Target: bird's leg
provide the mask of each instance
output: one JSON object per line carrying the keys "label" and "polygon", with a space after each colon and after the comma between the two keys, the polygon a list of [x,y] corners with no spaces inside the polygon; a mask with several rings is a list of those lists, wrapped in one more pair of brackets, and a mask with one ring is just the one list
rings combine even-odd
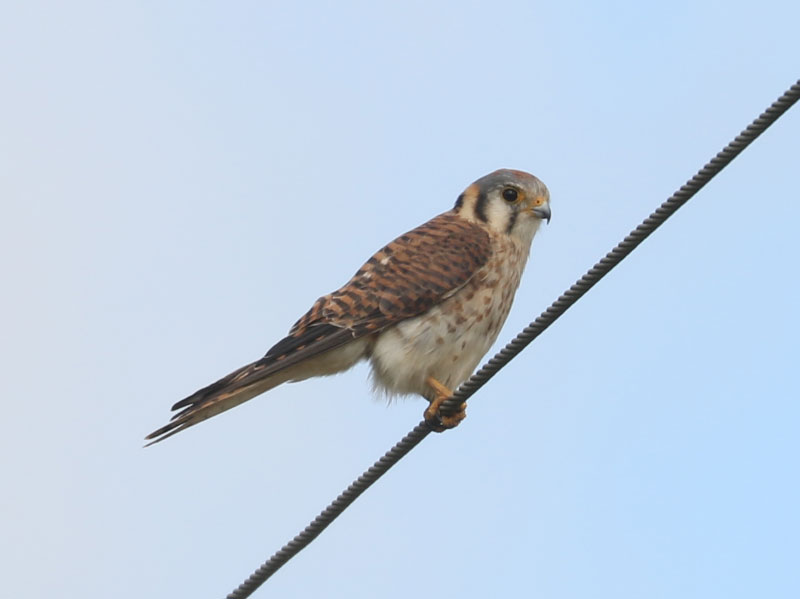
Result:
{"label": "bird's leg", "polygon": [[424,419],[432,428],[435,432],[441,432],[456,427],[466,416],[466,403],[461,403],[458,411],[451,415],[444,416],[440,412],[440,408],[443,402],[451,397],[453,393],[450,389],[433,377],[429,376],[426,381],[433,391],[433,398],[428,400],[431,402],[424,412]]}

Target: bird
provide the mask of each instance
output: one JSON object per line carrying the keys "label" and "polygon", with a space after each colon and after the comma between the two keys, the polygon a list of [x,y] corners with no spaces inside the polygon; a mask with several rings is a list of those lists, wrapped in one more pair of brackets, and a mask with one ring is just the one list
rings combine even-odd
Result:
{"label": "bird", "polygon": [[419,394],[430,402],[422,415],[432,429],[439,432],[457,426],[466,415],[464,403],[456,414],[444,415],[438,409],[471,374],[496,339],[508,315],[536,233],[542,222],[551,220],[550,193],[542,181],[525,171],[501,168],[474,181],[457,197],[454,207],[390,242],[371,257],[342,288],[321,297],[261,359],[242,367],[174,404],[172,421],[146,436],[149,446],[241,404],[281,384],[343,372],[362,360],[369,360],[374,389],[392,396]]}

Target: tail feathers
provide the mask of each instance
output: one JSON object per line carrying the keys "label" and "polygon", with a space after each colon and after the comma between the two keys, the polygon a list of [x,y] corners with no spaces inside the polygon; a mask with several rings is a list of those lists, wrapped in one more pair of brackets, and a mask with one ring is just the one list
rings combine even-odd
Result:
{"label": "tail feathers", "polygon": [[287,381],[290,377],[283,371],[271,373],[264,371],[264,361],[263,359],[243,367],[176,403],[171,409],[181,411],[174,415],[169,423],[146,436],[145,439],[150,441],[145,447],[149,446],[164,440],[181,431],[239,405],[266,391]]}
{"label": "tail feathers", "polygon": [[298,380],[322,374],[331,374],[348,368],[361,358],[361,354],[344,353],[344,359],[338,358],[332,361],[310,364],[308,360],[352,341],[359,336],[350,329],[331,324],[312,324],[293,332],[270,349],[263,358],[239,369],[176,403],[171,409],[179,411],[168,424],[148,435],[145,439],[151,441],[147,446],[161,441],[200,422],[232,408],[288,380]]}

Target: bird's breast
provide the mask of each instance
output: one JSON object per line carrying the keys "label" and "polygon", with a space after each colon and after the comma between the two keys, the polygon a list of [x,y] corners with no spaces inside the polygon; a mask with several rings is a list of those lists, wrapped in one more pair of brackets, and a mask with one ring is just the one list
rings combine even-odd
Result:
{"label": "bird's breast", "polygon": [[426,380],[430,375],[452,389],[467,379],[495,341],[508,315],[527,257],[527,248],[522,248],[507,238],[502,238],[494,244],[492,256],[461,289],[423,314],[400,322],[380,333],[375,340],[370,356],[375,387],[390,394],[427,394],[429,390]]}

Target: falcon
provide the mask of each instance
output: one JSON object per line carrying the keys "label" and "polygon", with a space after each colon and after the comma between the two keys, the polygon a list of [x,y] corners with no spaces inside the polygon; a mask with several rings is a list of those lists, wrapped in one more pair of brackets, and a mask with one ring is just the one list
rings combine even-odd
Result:
{"label": "falcon", "polygon": [[441,415],[438,408],[471,373],[496,339],[508,315],[526,263],[534,236],[543,220],[551,220],[549,189],[536,177],[520,170],[500,169],[477,180],[458,196],[454,207],[392,241],[372,256],[343,287],[318,299],[311,308],[264,357],[233,372],[176,403],[172,420],[146,437],[153,444],[238,405],[281,384],[342,372],[364,359],[369,360],[375,388],[390,395],[418,394],[430,401],[423,418],[438,432],[455,426],[466,416],[464,403],[457,414]]}

